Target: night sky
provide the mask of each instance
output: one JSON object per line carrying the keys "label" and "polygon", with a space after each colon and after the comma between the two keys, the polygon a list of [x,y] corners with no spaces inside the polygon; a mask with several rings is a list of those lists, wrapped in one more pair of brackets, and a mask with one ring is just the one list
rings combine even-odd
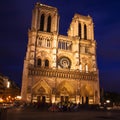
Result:
{"label": "night sky", "polygon": [[[59,13],[60,17],[60,34],[67,35],[67,31],[69,27],[71,21],[75,13],[78,13],[82,15],[87,15],[89,14],[93,19],[95,27],[94,29],[95,33],[95,39],[97,42],[97,62],[99,70],[100,82],[100,87],[101,87],[108,91],[115,92],[119,92],[120,94],[120,12],[120,0],[41,0],[41,3],[44,4],[50,5],[58,8]],[[14,81],[21,87],[22,75],[23,63],[26,52],[28,39],[28,30],[31,26],[32,8],[33,10],[35,3],[40,0],[1,0],[0,3],[0,72]]]}

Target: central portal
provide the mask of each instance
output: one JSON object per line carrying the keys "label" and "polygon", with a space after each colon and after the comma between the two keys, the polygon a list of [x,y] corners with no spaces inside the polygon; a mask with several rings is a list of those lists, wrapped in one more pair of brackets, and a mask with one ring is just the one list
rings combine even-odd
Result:
{"label": "central portal", "polygon": [[61,96],[61,102],[68,102],[69,100],[69,96]]}
{"label": "central portal", "polygon": [[46,97],[44,96],[37,96],[37,102],[44,103],[46,102]]}

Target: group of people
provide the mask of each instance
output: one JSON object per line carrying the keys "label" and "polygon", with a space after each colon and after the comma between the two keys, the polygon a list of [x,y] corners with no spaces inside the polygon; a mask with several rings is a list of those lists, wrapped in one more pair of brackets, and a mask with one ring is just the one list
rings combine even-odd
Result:
{"label": "group of people", "polygon": [[78,104],[68,101],[69,102],[64,102],[54,103],[50,103],[40,102],[36,102],[30,103],[22,102],[22,105],[21,103],[17,104],[16,105],[17,108],[19,106],[25,108],[29,108],[41,111],[57,112],[66,112],[79,111],[85,109],[95,109],[99,106],[98,105],[94,105],[82,104],[78,103]]}
{"label": "group of people", "polygon": [[56,112],[60,112],[69,111],[69,112],[74,111],[78,111],[80,107],[80,104],[75,104],[71,102],[62,102],[55,104],[54,102],[48,109],[48,111]]}

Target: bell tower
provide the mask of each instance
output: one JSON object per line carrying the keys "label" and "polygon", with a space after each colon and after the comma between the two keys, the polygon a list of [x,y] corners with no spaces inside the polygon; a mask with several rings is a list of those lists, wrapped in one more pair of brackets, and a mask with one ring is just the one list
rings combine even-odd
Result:
{"label": "bell tower", "polygon": [[75,14],[73,19],[72,20],[71,25],[70,23],[70,28],[68,30],[68,36],[71,36],[76,37],[77,35],[80,39],[89,40],[94,40],[94,26],[92,18],[88,15],[89,16],[84,16],[79,14]]}
{"label": "bell tower", "polygon": [[58,32],[59,28],[58,30],[59,26],[58,28],[59,24],[59,17],[58,13],[57,8],[49,6],[49,7],[38,2],[39,3],[36,3],[35,7],[32,12],[32,21],[31,30],[35,30],[40,31],[53,33],[54,32],[58,33],[59,31]]}
{"label": "bell tower", "polygon": [[[37,2],[32,12],[32,18],[31,27],[28,32],[28,43],[26,55],[24,62],[23,72],[22,85],[22,90],[21,94],[24,101],[25,100],[27,99],[27,92],[32,88],[28,84],[32,84],[28,81],[28,68],[30,67],[34,67],[39,66],[45,68],[43,67],[48,67],[48,66],[52,68],[56,68],[56,63],[57,57],[56,59],[57,49],[57,38],[59,30],[59,16],[58,11],[56,7],[49,6],[44,4],[42,4],[39,2]],[[48,56],[51,54],[52,57]],[[29,86],[28,88],[25,87]]]}
{"label": "bell tower", "polygon": [[[37,2],[32,12],[32,17],[31,28],[28,33],[28,43],[29,45],[27,55],[27,59],[29,60],[29,64],[35,66],[36,64],[37,58],[36,54],[40,51],[39,50],[37,51],[38,48],[44,50],[41,48],[45,48],[47,47],[51,48],[52,46],[54,62],[56,62],[56,55],[57,42],[57,38],[59,30],[59,16],[57,8],[50,6],[42,4],[38,2]],[[50,63],[52,64],[56,67],[55,63]]]}

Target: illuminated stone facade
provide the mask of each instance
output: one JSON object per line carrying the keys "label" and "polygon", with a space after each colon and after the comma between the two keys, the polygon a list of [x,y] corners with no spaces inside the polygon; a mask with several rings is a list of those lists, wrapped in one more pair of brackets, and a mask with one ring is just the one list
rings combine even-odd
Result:
{"label": "illuminated stone facade", "polygon": [[57,8],[38,3],[37,2],[33,10],[32,17],[32,21],[31,28],[28,32],[28,42],[26,56],[24,62],[22,82],[22,90],[21,95],[23,100],[30,102],[44,102],[51,103],[65,101],[70,101],[75,103],[86,104],[98,104],[100,99],[99,96],[99,77],[97,65],[96,60],[96,42],[94,39],[94,25],[91,16],[84,16],[79,14],[75,14],[72,19],[71,23],[66,36],[59,34],[59,16]]}

